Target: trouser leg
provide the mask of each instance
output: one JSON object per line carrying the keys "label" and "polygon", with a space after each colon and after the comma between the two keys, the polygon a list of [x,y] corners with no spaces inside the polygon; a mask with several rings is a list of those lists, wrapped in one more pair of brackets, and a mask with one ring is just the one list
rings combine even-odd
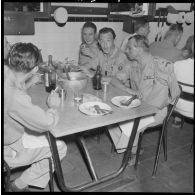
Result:
{"label": "trouser leg", "polygon": [[[113,127],[114,126],[109,127],[109,132],[113,141],[114,145],[115,145],[116,149],[120,149],[124,148],[124,150],[120,150],[120,152],[124,152],[128,144],[129,138],[131,134],[134,122],[135,121],[126,121],[128,122],[123,122]],[[143,131],[144,131],[148,124],[150,124],[155,121],[153,116],[147,116],[149,117],[142,118],[140,121],[133,145],[134,148],[138,147],[137,146],[139,137],[139,133]],[[136,148],[135,150],[134,152],[136,152]]]}
{"label": "trouser leg", "polygon": [[[21,174],[20,179],[25,183],[28,185],[36,186],[41,188],[45,188],[49,180],[49,164],[48,159],[44,159],[50,157],[51,157],[51,152],[49,147],[44,147],[31,149],[27,148],[23,148],[21,142],[20,144],[20,150],[16,149],[18,150],[15,158],[9,158],[5,159],[11,167],[17,167],[32,164],[31,167],[26,170]],[[61,141],[61,144],[57,144],[60,159],[64,158],[66,154],[67,148],[65,143]]]}

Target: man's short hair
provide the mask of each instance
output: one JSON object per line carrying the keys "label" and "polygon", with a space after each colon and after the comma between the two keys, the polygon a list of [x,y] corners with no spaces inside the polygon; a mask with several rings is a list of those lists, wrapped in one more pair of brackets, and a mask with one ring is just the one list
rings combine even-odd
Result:
{"label": "man's short hair", "polygon": [[140,19],[136,20],[136,21],[134,25],[134,32],[136,32],[141,28],[143,27],[144,28],[147,23],[148,25],[148,21],[144,19]]}
{"label": "man's short hair", "polygon": [[94,33],[98,32],[97,31],[97,28],[95,24],[91,22],[87,22],[83,25],[82,30],[82,32],[84,28],[90,28],[94,29]]}
{"label": "man's short hair", "polygon": [[8,59],[9,63],[8,66],[13,70],[17,72],[22,72],[27,73],[31,71],[34,67],[38,65],[39,60],[40,56],[40,52],[38,48],[34,45],[31,43],[22,43],[20,42],[13,45],[10,51]]}
{"label": "man's short hair", "polygon": [[143,48],[144,51],[149,51],[149,45],[148,40],[145,36],[141,35],[133,35],[135,36],[131,36],[128,40],[134,39],[136,41],[137,47],[139,47]]}
{"label": "man's short hair", "polygon": [[169,28],[165,35],[164,39],[165,39],[170,36],[175,35],[182,34],[183,32],[183,28],[181,24],[172,24]]}
{"label": "man's short hair", "polygon": [[98,38],[100,38],[100,34],[105,34],[110,32],[113,36],[113,39],[115,39],[116,35],[113,29],[112,28],[108,28],[107,27],[103,28],[99,30],[99,34]]}

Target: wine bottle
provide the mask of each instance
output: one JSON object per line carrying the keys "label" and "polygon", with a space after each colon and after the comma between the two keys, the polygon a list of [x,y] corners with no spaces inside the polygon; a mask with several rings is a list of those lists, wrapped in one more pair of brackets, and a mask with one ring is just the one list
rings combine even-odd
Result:
{"label": "wine bottle", "polygon": [[102,88],[101,83],[101,79],[102,77],[100,65],[98,65],[96,71],[96,72],[92,80],[93,82],[93,88],[96,90],[100,90]]}
{"label": "wine bottle", "polygon": [[52,59],[52,55],[49,55],[48,58],[48,66],[46,71],[45,72],[45,85],[46,91],[50,93],[50,92],[56,88],[56,72],[54,70]]}

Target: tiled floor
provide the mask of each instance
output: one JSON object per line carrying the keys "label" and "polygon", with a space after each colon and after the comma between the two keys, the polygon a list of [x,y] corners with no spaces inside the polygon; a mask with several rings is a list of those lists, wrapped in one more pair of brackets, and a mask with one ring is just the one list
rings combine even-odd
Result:
{"label": "tiled floor", "polygon": [[[140,157],[140,163],[135,171],[133,166],[128,166],[122,175],[121,175],[115,179],[100,185],[98,190],[97,188],[91,188],[83,191],[114,192],[186,192],[193,193],[193,170],[193,157],[194,151],[190,152],[190,148],[193,135],[193,124],[185,123],[183,129],[178,129],[171,127],[171,120],[168,126],[168,159],[165,163],[162,149],[161,152],[156,178],[152,178],[151,176],[153,168],[155,151],[159,132],[152,132],[144,135],[142,145],[144,148],[144,153]],[[96,135],[88,135],[86,139],[87,145],[89,147],[89,151],[92,156],[93,161],[99,176],[103,176],[119,168],[123,155],[124,154],[111,153],[111,141],[105,133],[101,133],[101,140],[98,144]],[[67,141],[68,151],[66,158],[62,162],[63,172],[65,175],[65,181],[67,186],[71,187],[91,181],[91,180],[81,156],[75,143],[71,141]],[[32,191],[49,191],[48,185],[44,190],[31,188]],[[56,184],[55,182],[55,191],[60,191]]]}

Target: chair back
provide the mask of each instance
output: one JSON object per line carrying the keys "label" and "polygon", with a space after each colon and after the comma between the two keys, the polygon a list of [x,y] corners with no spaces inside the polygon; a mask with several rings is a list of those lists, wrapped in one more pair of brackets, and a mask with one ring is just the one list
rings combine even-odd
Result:
{"label": "chair back", "polygon": [[180,89],[181,87],[181,93],[180,98],[186,100],[187,101],[194,102],[194,94],[192,93],[187,92],[183,91],[182,90],[182,86],[181,85],[189,87],[194,88],[194,85],[182,83],[183,82],[178,82],[179,84]]}
{"label": "chair back", "polygon": [[179,99],[182,92],[182,88],[179,84],[180,92],[180,94],[175,98],[177,99],[175,99],[173,104],[170,103],[168,106],[167,116],[166,117],[164,121],[163,120],[163,125],[165,128],[167,124],[170,118],[170,117],[172,114],[174,110]]}

